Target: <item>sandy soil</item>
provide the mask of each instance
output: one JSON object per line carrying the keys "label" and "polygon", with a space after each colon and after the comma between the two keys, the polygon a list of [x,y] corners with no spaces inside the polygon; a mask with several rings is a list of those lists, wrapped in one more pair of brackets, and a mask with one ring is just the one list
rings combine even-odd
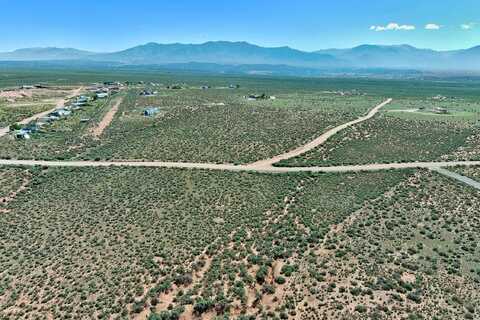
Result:
{"label": "sandy soil", "polygon": [[0,92],[0,98],[5,98],[10,101],[23,98],[31,98],[33,94],[32,93],[30,90],[16,90],[14,91],[4,91]]}

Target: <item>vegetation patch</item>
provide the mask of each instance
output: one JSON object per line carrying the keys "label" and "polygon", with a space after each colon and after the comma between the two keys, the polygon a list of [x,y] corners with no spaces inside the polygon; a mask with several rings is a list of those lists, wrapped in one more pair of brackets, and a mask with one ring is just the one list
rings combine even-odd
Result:
{"label": "vegetation patch", "polygon": [[[335,126],[358,117],[377,104],[382,99],[362,96],[341,97],[324,94],[306,93],[299,94],[287,93],[281,94],[274,100],[247,101],[242,95],[242,90],[211,89],[207,90],[191,89],[181,90],[162,90],[154,97],[142,97],[136,91],[130,93],[114,120],[106,131],[100,145],[89,150],[82,158],[91,159],[97,158],[109,160],[136,159],[190,162],[233,163],[247,163],[271,157],[303,144],[320,135],[326,128]],[[152,117],[144,117],[143,112],[146,106],[157,106],[160,112]]]}
{"label": "vegetation patch", "polygon": [[277,166],[325,166],[338,165],[401,162],[428,161],[440,160],[443,155],[452,153],[465,144],[474,129],[470,124],[455,122],[419,120],[408,120],[389,115],[383,114],[369,120],[348,128],[334,136],[324,144],[306,154],[280,162]]}
{"label": "vegetation patch", "polygon": [[325,238],[323,245],[312,250],[300,272],[316,276],[304,282],[305,276],[299,279],[297,289],[306,286],[308,290],[303,289],[305,296],[301,304],[301,312],[310,314],[304,319],[317,319],[320,314],[333,318],[354,318],[356,313],[366,314],[370,317],[382,319],[417,319],[419,315],[429,319],[462,318],[467,314],[470,318],[478,317],[479,310],[474,305],[480,298],[480,254],[478,229],[480,225],[480,220],[477,214],[480,204],[480,195],[477,190],[463,187],[436,173],[421,171],[398,185],[383,197],[365,203],[357,213],[332,229]]}
{"label": "vegetation patch", "polygon": [[304,253],[321,242],[331,223],[337,223],[348,216],[366,200],[380,195],[407,176],[408,172],[375,173],[346,175],[274,175],[138,168],[61,168],[32,171],[31,187],[8,204],[9,214],[0,216],[2,231],[0,251],[1,272],[0,311],[4,317],[27,317],[40,314],[53,318],[98,316],[109,318],[143,316],[162,317],[168,314],[199,315],[230,315],[234,317],[244,314],[261,317],[294,312],[301,295],[292,286],[301,269]]}

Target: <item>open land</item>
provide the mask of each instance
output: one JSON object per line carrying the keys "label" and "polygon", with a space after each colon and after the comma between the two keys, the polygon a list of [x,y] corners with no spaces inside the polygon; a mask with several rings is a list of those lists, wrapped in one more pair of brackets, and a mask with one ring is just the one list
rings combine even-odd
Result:
{"label": "open land", "polygon": [[[88,89],[93,82],[119,81],[122,87],[106,99],[89,99],[87,105],[35,132],[27,139],[18,139],[8,129],[0,141],[0,318],[37,319],[446,319],[477,319],[480,284],[479,212],[480,206],[480,150],[478,146],[479,85],[473,82],[385,81],[358,79],[284,79],[251,77],[219,77],[139,73],[49,72],[35,70],[28,74],[32,82],[40,82],[61,88],[53,106],[73,103],[79,94],[95,97]],[[0,83],[3,88],[26,84],[23,70],[12,70]],[[19,122],[49,108],[11,117],[3,125]],[[5,101],[7,110],[18,102]]]}

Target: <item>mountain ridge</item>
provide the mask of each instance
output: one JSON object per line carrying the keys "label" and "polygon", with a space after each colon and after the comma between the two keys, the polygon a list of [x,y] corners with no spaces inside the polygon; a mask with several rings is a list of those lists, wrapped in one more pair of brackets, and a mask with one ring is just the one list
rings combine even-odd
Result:
{"label": "mountain ridge", "polygon": [[232,65],[283,65],[295,67],[320,69],[329,68],[380,68],[430,70],[480,70],[480,46],[460,50],[440,51],[424,48],[417,48],[408,44],[394,45],[385,45],[363,44],[352,48],[342,49],[326,49],[309,52],[295,49],[287,46],[273,47],[265,47],[242,41],[233,42],[227,41],[211,41],[200,44],[191,44],[175,43],[163,44],[151,42],[114,52],[101,53],[71,48],[43,47],[18,49],[10,52],[0,53],[0,61],[31,61],[80,60],[100,62],[112,62],[130,65],[155,65],[196,63]]}

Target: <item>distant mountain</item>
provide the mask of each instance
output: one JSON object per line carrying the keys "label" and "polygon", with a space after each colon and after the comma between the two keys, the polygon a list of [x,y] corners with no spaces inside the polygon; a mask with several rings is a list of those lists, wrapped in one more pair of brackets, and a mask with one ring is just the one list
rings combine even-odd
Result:
{"label": "distant mountain", "polygon": [[471,70],[480,71],[480,46],[464,50],[446,51],[437,51],[429,49],[421,49],[408,45],[381,46],[379,45],[362,45],[349,49],[338,49],[320,50],[315,52],[322,54],[328,54],[336,58],[344,61],[348,66],[359,68],[389,68],[406,69],[429,70]]}
{"label": "distant mountain", "polygon": [[96,54],[86,51],[70,48],[64,48],[48,47],[46,48],[32,48],[20,49],[10,52],[0,53],[0,60],[24,61],[39,60],[45,61],[48,60],[75,60],[84,59]]}
{"label": "distant mountain", "polygon": [[432,69],[445,68],[449,62],[448,59],[449,54],[444,52],[440,52],[428,49],[419,49],[409,45],[382,46],[378,45],[362,45],[349,49],[344,49],[322,50],[316,52],[320,54],[329,54],[337,58],[344,60],[349,65],[354,67],[371,68],[396,68],[403,69],[407,68],[428,69]]}
{"label": "distant mountain", "polygon": [[450,53],[453,66],[451,67],[458,69],[463,67],[461,66],[468,66],[469,69],[476,70],[480,70],[480,45],[472,48],[464,50],[461,50]]}
{"label": "distant mountain", "polygon": [[327,54],[320,54],[305,52],[287,47],[266,48],[250,44],[246,42],[233,42],[220,41],[216,42],[207,42],[203,44],[167,44],[149,43],[118,52],[96,56],[95,59],[100,59],[108,61],[117,61],[132,64],[153,64],[186,63],[194,62],[201,63],[209,63],[233,65],[246,64],[258,64],[285,65],[301,67],[325,67],[335,65],[342,65],[340,61]]}
{"label": "distant mountain", "polygon": [[[167,44],[149,43],[124,50],[110,53],[96,53],[69,48],[37,48],[21,49],[5,53],[0,53],[0,61],[73,61],[80,61],[100,63],[132,65],[174,65],[193,66],[197,64],[202,64],[202,68],[215,65],[215,69],[225,69],[225,66],[236,66],[235,70],[245,70],[237,66],[248,66],[248,69],[256,69],[256,64],[262,67],[258,70],[283,70],[287,71],[288,67],[294,67],[296,72],[303,69],[306,74],[316,73],[316,70],[336,69],[345,70],[349,68],[357,70],[373,69],[390,70],[394,69],[405,70],[474,71],[480,71],[480,46],[464,50],[448,51],[436,51],[428,49],[421,49],[408,45],[383,46],[379,45],[363,45],[348,49],[332,49],[307,52],[285,47],[266,48],[245,42],[214,41],[201,44]],[[277,66],[270,69],[266,66]]]}

